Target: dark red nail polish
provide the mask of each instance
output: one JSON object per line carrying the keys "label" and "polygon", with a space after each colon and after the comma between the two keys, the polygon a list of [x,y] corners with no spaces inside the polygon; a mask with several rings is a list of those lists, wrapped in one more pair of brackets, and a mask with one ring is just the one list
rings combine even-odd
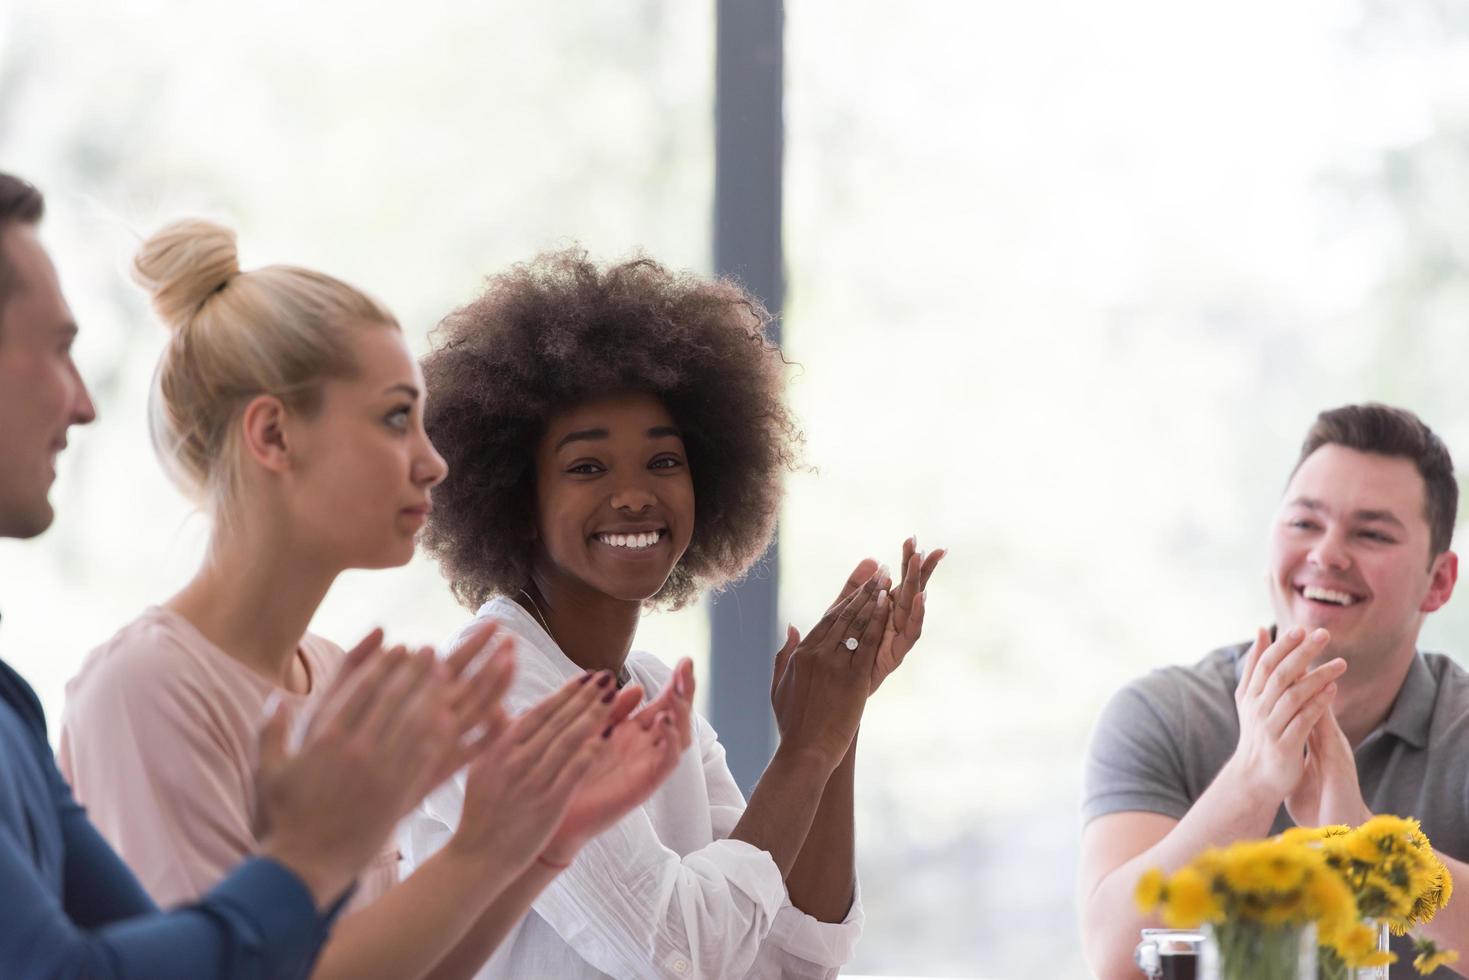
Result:
{"label": "dark red nail polish", "polygon": [[592,679],[593,675],[592,671],[586,671],[582,677],[578,681],[579,684],[585,684]]}
{"label": "dark red nail polish", "polygon": [[613,730],[613,726],[608,726],[602,733],[601,737],[604,739],[609,739]]}
{"label": "dark red nail polish", "polygon": [[604,703],[610,703],[616,696],[616,691],[609,691],[600,699]]}
{"label": "dark red nail polish", "polygon": [[613,675],[603,672],[597,681],[597,687],[606,687],[611,683]]}

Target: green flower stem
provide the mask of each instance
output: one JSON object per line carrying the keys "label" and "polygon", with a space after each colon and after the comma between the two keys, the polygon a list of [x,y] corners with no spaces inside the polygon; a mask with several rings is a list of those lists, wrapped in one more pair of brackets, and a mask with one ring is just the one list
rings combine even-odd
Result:
{"label": "green flower stem", "polygon": [[1214,937],[1219,953],[1220,980],[1313,980],[1297,976],[1300,962],[1300,927],[1291,925],[1272,927],[1246,921],[1233,921],[1214,925]]}

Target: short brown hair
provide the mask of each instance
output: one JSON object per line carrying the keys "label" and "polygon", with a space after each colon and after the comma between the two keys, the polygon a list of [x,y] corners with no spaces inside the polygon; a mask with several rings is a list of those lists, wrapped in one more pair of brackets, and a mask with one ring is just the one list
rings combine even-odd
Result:
{"label": "short brown hair", "polygon": [[[12,223],[35,224],[41,220],[44,209],[44,200],[39,190],[29,183],[15,176],[0,172],[0,237]],[[13,283],[13,271],[7,263],[3,247],[0,247],[0,312],[8,300]]]}
{"label": "short brown hair", "polygon": [[450,469],[437,488],[423,542],[440,563],[456,597],[471,609],[492,596],[514,593],[528,582],[536,526],[535,451],[549,417],[567,407],[615,393],[646,392],[662,401],[683,433],[697,503],[692,542],[652,604],[676,608],[743,575],[765,550],[773,532],[782,494],[782,473],[796,463],[801,436],[784,400],[784,359],[765,333],[771,317],[756,299],[732,282],[673,272],[647,257],[601,266],[578,247],[545,255],[489,279],[482,296],[443,319],[423,368],[427,386],[425,428]]}
{"label": "short brown hair", "polygon": [[1320,413],[1305,438],[1292,475],[1312,453],[1326,444],[1340,445],[1362,452],[1412,460],[1425,484],[1425,515],[1430,528],[1430,558],[1448,550],[1452,541],[1458,503],[1458,488],[1452,461],[1445,443],[1411,411],[1377,403],[1337,407]]}

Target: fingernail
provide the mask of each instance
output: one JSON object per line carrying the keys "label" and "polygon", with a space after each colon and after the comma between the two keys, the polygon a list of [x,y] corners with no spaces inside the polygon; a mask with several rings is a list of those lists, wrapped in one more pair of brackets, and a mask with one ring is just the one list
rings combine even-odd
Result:
{"label": "fingernail", "polygon": [[605,688],[612,682],[612,674],[604,672],[598,677],[597,684],[598,688]]}
{"label": "fingernail", "polygon": [[888,594],[887,589],[883,589],[879,591],[877,598],[879,602],[883,602],[887,600]]}
{"label": "fingernail", "polygon": [[616,691],[608,691],[601,699],[602,703],[610,703],[616,696]]}
{"label": "fingernail", "polygon": [[878,579],[890,579],[890,574],[889,569],[886,564],[880,564],[878,570]]}
{"label": "fingernail", "polygon": [[602,732],[601,736],[604,740],[610,738],[614,726],[609,726]]}
{"label": "fingernail", "polygon": [[1287,635],[1288,639],[1294,641],[1299,641],[1304,635],[1304,628],[1297,626],[1290,629]]}
{"label": "fingernail", "polygon": [[262,707],[262,713],[264,718],[268,719],[273,717],[279,708],[282,702],[281,692],[277,690],[272,692],[265,701]]}
{"label": "fingernail", "polygon": [[685,684],[681,673],[675,674],[675,691],[679,696],[683,696],[685,693]]}
{"label": "fingernail", "polygon": [[583,685],[589,682],[593,676],[593,672],[588,669],[578,681],[579,685]]}
{"label": "fingernail", "polygon": [[1325,642],[1329,637],[1328,631],[1323,628],[1318,628],[1311,633],[1311,641],[1318,643]]}

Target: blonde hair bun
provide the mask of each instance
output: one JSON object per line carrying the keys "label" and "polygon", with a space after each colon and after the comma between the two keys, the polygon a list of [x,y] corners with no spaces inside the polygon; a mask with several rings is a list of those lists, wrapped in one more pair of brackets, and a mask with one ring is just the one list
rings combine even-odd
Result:
{"label": "blonde hair bun", "polygon": [[151,235],[139,249],[134,259],[134,279],[150,293],[154,311],[171,331],[178,332],[190,322],[209,298],[226,286],[240,271],[235,232],[227,227],[203,219],[185,219],[170,223]]}

